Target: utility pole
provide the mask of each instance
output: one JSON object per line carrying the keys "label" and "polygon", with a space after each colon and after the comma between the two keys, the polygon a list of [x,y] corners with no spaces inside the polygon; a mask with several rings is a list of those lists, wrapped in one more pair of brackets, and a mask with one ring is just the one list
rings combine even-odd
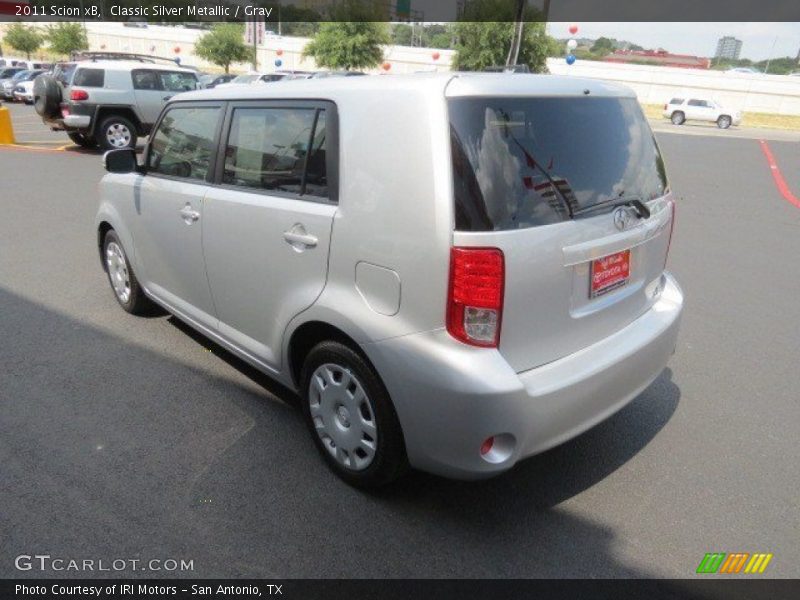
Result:
{"label": "utility pole", "polygon": [[511,44],[506,62],[506,66],[511,66],[516,65],[518,60],[522,37],[524,29],[524,11],[526,0],[517,0],[516,20]]}
{"label": "utility pole", "polygon": [[771,47],[770,53],[766,64],[764,73],[768,75],[768,72],[772,56],[773,56],[774,49],[778,39],[778,36],[775,36],[773,43]]}

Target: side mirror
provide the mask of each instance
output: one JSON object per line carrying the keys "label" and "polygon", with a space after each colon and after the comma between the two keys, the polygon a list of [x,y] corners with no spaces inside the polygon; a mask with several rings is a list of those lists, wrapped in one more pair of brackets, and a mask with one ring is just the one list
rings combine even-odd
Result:
{"label": "side mirror", "polygon": [[130,173],[138,170],[138,165],[135,148],[121,148],[107,151],[104,155],[103,162],[106,170],[111,173]]}

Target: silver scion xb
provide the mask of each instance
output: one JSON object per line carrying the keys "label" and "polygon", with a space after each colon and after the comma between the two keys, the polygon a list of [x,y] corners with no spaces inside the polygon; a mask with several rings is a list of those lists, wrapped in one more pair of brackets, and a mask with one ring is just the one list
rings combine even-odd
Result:
{"label": "silver scion xb", "polygon": [[96,225],[102,261],[120,305],[133,314],[158,304],[236,355],[299,393],[311,436],[331,468],[349,483],[366,486],[391,482],[409,466],[449,477],[471,479],[500,474],[522,459],[566,441],[603,420],[640,394],[662,371],[675,348],[683,302],[682,291],[665,268],[672,232],[674,204],[657,144],[631,89],[595,81],[535,75],[479,74],[423,74],[419,75],[298,80],[262,87],[240,86],[180,94],[165,105],[139,166],[130,148],[108,152]]}

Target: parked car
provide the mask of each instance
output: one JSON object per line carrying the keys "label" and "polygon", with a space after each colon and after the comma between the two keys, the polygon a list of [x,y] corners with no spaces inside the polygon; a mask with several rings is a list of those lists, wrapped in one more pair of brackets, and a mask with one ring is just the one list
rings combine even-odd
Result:
{"label": "parked car", "polygon": [[98,145],[105,150],[126,147],[135,147],[138,137],[147,135],[165,103],[175,94],[196,90],[198,86],[196,74],[192,70],[183,69],[174,64],[161,64],[123,60],[84,60],[76,63],[71,78],[67,80],[48,75],[37,80],[34,86],[34,103],[45,124],[56,130],[64,130],[74,143],[86,147]]}
{"label": "parked car", "polygon": [[233,74],[229,74],[215,75],[208,74],[201,76],[199,80],[201,85],[205,89],[212,89],[221,84],[230,82],[237,76]]}
{"label": "parked car", "polygon": [[33,104],[33,90],[34,80],[28,80],[18,84],[13,90],[13,97],[16,102],[22,102],[26,104]]}
{"label": "parked car", "polygon": [[277,73],[279,72],[265,73],[251,72],[249,73],[236,76],[228,82],[216,84],[215,88],[218,89],[234,86],[250,85],[273,82],[281,80],[287,77],[287,73]]}
{"label": "parked car", "polygon": [[7,67],[3,68],[0,68],[0,98],[4,97],[2,92],[5,82],[9,81],[16,75],[21,72],[27,70],[22,67]]}
{"label": "parked car", "polygon": [[25,70],[17,73],[10,79],[5,80],[0,91],[3,99],[11,101],[15,101],[14,94],[14,89],[22,83],[33,79],[46,72],[43,70]]}
{"label": "parked car", "polygon": [[238,86],[180,95],[166,104],[139,165],[131,148],[107,153],[95,229],[101,258],[117,301],[130,314],[146,313],[154,302],[301,396],[305,421],[321,454],[338,476],[355,485],[376,486],[398,477],[407,465],[445,476],[468,479],[492,476],[595,425],[631,401],[661,373],[675,348],[683,302],[681,290],[665,268],[672,232],[674,201],[656,141],[631,89],[594,80],[569,77],[448,73],[428,76],[333,78],[324,86],[312,81],[290,81],[277,86]]}
{"label": "parked car", "polygon": [[663,116],[676,125],[681,125],[688,120],[711,122],[716,123],[719,128],[726,129],[733,125],[738,126],[741,121],[741,112],[737,110],[731,110],[712,100],[697,98],[674,98],[664,105]]}
{"label": "parked car", "polygon": [[359,71],[318,71],[310,74],[309,78],[316,79],[316,78],[339,77],[365,76],[367,74]]}

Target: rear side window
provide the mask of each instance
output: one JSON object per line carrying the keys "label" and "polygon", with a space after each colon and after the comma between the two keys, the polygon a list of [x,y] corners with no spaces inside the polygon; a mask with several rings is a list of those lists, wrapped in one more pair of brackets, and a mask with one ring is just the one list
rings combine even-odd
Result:
{"label": "rear side window", "polygon": [[81,68],[76,71],[73,80],[72,84],[76,86],[85,87],[95,87],[99,88],[104,86],[104,70],[100,69],[93,69]]}
{"label": "rear side window", "polygon": [[708,105],[706,101],[703,100],[691,99],[687,102],[689,106],[701,107],[705,107]]}
{"label": "rear side window", "polygon": [[153,173],[201,181],[205,180],[209,170],[215,134],[221,111],[220,107],[183,107],[170,109],[163,118],[152,138],[147,166],[149,173]]}
{"label": "rear side window", "polygon": [[195,90],[197,87],[197,77],[192,73],[159,71],[158,74],[160,80],[161,90],[173,92],[181,92]]}
{"label": "rear side window", "polygon": [[632,198],[646,201],[665,195],[667,184],[664,165],[653,135],[635,98],[482,98],[454,98],[449,100],[450,128],[456,229],[464,231],[512,230],[555,223],[569,219],[570,213],[610,200]]}
{"label": "rear side window", "polygon": [[675,105],[684,103],[682,102],[685,100],[681,98],[674,98],[670,100],[669,104],[675,104]]}
{"label": "rear side window", "polygon": [[324,109],[306,108],[236,108],[233,113],[225,154],[223,184],[295,194],[305,194],[318,197],[328,197],[326,166],[326,118]]}

